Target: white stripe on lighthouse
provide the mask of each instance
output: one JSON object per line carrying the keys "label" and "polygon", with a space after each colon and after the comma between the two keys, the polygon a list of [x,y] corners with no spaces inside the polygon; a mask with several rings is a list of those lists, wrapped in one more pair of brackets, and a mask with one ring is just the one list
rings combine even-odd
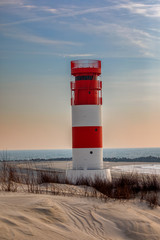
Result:
{"label": "white stripe on lighthouse", "polygon": [[82,170],[82,169],[85,170],[102,169],[103,167],[103,149],[101,148],[74,148],[72,149],[73,165],[73,169]]}
{"label": "white stripe on lighthouse", "polygon": [[101,110],[102,106],[100,105],[73,105],[72,108],[72,127],[85,126],[102,126],[102,121]]}

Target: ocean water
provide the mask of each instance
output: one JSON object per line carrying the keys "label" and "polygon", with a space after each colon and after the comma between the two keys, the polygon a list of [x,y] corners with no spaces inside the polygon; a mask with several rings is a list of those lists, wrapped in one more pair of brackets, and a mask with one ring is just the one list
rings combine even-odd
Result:
{"label": "ocean water", "polygon": [[[70,149],[62,149],[58,150],[52,149],[54,150],[14,150],[0,151],[0,160],[21,160],[40,159],[45,159],[70,158],[72,157],[72,150]],[[132,159],[136,158],[152,156],[153,157],[160,157],[160,148],[134,148],[128,149],[130,148],[126,149],[103,149],[103,157],[106,158],[128,158]]]}

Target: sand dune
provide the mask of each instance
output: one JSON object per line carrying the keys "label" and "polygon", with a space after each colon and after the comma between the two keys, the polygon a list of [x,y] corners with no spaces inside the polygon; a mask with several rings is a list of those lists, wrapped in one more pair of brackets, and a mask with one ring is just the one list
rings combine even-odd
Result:
{"label": "sand dune", "polygon": [[8,193],[0,192],[0,240],[23,240],[34,239],[43,240],[41,239],[49,240],[53,239],[58,240],[68,239],[81,240],[93,240],[97,239],[100,240],[104,239],[111,240],[128,240],[132,239],[145,240],[160,240],[160,208],[150,209],[145,203],[141,203],[137,200],[125,202],[122,202],[110,200],[105,203],[97,199],[46,195],[22,193]]}

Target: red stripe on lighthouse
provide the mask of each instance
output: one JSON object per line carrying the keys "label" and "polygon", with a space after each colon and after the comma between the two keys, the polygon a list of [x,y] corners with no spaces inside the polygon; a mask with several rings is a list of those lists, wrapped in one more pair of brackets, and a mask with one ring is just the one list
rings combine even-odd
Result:
{"label": "red stripe on lighthouse", "polygon": [[72,127],[72,148],[102,148],[102,126],[91,126],[93,127],[88,126],[86,127]]}

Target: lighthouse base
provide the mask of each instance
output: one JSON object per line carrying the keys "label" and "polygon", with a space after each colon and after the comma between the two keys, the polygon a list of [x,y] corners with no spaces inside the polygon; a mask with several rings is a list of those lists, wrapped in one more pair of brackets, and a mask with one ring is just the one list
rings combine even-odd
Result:
{"label": "lighthouse base", "polygon": [[75,184],[79,179],[83,178],[87,178],[93,180],[97,178],[111,182],[111,176],[110,169],[93,170],[77,170],[69,169],[67,170],[66,171],[66,176],[67,180],[68,180],[73,183]]}

